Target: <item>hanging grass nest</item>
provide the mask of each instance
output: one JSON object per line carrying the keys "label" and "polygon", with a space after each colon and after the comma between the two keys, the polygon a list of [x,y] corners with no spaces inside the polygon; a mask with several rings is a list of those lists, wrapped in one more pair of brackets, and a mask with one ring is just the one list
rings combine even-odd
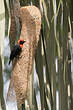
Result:
{"label": "hanging grass nest", "polygon": [[10,84],[8,93],[8,97],[7,99],[11,101],[15,101],[16,100],[18,105],[20,106],[20,105],[24,103],[24,102],[27,97],[28,92],[29,90],[29,86],[28,86],[30,74],[32,73],[32,68],[35,52],[36,49],[38,44],[40,31],[41,25],[41,14],[38,8],[34,6],[24,6],[26,7],[21,7],[20,10],[20,18],[22,27],[21,30],[20,38],[25,40],[27,42],[25,42],[21,53],[19,57],[19,60],[18,58],[15,65],[13,65],[13,71],[12,69],[13,74],[12,75]]}

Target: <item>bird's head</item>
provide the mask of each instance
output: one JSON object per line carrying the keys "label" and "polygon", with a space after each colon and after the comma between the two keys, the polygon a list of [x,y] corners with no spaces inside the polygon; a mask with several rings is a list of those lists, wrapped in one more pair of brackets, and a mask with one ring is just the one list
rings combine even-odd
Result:
{"label": "bird's head", "polygon": [[23,45],[25,42],[23,39],[19,39],[17,43],[19,44],[22,49]]}

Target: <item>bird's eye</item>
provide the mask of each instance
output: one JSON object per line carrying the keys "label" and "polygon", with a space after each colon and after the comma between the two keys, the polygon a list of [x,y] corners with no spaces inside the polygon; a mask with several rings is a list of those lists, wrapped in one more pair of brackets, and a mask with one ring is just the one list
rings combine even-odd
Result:
{"label": "bird's eye", "polygon": [[24,42],[25,41],[20,41],[20,44],[23,44]]}

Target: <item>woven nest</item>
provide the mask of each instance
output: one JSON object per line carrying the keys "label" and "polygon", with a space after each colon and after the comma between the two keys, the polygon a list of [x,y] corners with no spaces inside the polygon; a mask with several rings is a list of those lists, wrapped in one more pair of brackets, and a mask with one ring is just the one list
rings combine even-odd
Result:
{"label": "woven nest", "polygon": [[41,25],[41,16],[40,12],[38,8],[34,6],[28,6],[20,8],[20,17],[22,24],[22,26],[20,38],[22,38],[27,42],[25,42],[21,53],[19,58],[16,62],[16,63],[13,68],[13,74],[11,80],[9,89],[8,94],[8,100],[14,100],[12,101],[16,100],[19,106],[24,103],[25,99],[26,97],[27,99],[28,87],[29,77],[32,71],[32,68],[34,56],[36,48],[37,48],[39,37]]}

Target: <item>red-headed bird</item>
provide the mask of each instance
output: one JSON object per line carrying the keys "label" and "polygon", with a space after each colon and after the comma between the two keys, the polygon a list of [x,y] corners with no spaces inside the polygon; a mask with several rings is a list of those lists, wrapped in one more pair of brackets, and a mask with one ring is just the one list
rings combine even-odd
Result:
{"label": "red-headed bird", "polygon": [[13,59],[20,55],[20,54],[22,50],[23,45],[25,41],[23,39],[19,39],[21,40],[18,40],[17,44],[16,44],[11,52],[10,57],[9,64],[10,64],[12,60],[13,62]]}

